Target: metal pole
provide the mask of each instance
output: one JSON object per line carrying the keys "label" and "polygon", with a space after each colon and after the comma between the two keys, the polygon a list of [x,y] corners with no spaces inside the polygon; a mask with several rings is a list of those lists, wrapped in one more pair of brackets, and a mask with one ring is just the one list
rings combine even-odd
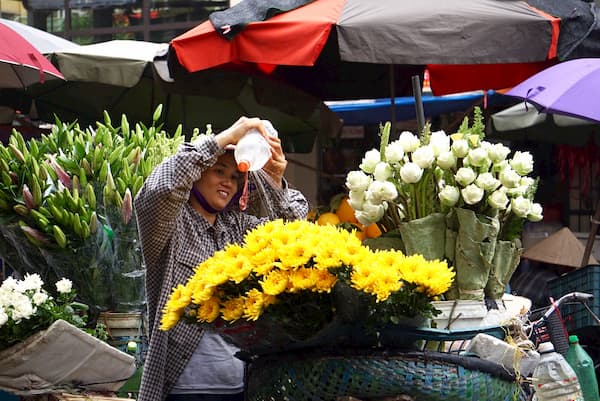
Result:
{"label": "metal pole", "polygon": [[596,208],[594,215],[590,218],[591,224],[590,230],[584,253],[581,264],[581,267],[586,267],[589,263],[589,258],[595,241],[595,237],[597,232],[600,221],[600,201],[599,201]]}
{"label": "metal pole", "polygon": [[419,75],[412,76],[412,85],[415,102],[416,116],[418,128],[419,135],[421,134],[425,125],[424,109],[423,107],[422,94],[420,80]]}
{"label": "metal pole", "polygon": [[392,138],[395,134],[396,120],[396,114],[395,91],[395,73],[394,64],[390,64],[389,70],[390,80],[390,92],[391,114],[391,132]]}

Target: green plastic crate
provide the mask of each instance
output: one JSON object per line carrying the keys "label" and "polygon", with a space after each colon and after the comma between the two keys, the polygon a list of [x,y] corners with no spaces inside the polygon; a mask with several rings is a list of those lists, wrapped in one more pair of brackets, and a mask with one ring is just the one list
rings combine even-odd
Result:
{"label": "green plastic crate", "polygon": [[[600,265],[588,265],[561,276],[548,282],[548,292],[555,300],[568,293],[577,291],[592,294],[595,298],[587,304],[595,315],[600,316]],[[568,331],[577,331],[592,326],[598,326],[593,317],[585,307],[578,303],[569,303],[561,307],[561,313],[566,325]]]}

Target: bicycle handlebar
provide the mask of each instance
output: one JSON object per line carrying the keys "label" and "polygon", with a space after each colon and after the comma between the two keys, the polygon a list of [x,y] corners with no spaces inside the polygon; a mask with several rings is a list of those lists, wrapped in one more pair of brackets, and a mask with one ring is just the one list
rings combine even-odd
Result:
{"label": "bicycle handlebar", "polygon": [[544,318],[548,318],[554,311],[556,309],[563,303],[571,301],[575,301],[583,303],[593,300],[594,296],[592,294],[580,292],[572,292],[564,295],[557,300],[553,302],[551,306],[544,314]]}

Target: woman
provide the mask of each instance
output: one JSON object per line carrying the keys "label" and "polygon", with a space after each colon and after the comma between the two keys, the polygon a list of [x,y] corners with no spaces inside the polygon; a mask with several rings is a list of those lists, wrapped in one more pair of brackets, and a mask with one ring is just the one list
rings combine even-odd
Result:
{"label": "woman", "polygon": [[[139,401],[243,401],[244,364],[233,355],[238,351],[215,333],[204,331],[198,326],[182,323],[168,331],[160,331],[159,326],[162,310],[173,288],[186,282],[197,265],[230,243],[241,242],[246,232],[268,219],[241,212],[236,201],[244,184],[250,185],[250,208],[260,206],[270,212],[269,218],[297,219],[306,217],[309,203],[300,192],[289,188],[283,177],[287,164],[279,138],[267,135],[259,119],[242,117],[229,128],[219,134],[202,136],[193,143],[185,143],[175,155],[162,162],[151,174],[136,197],[135,207],[145,266],[149,329],[149,347],[145,362],[139,397]],[[249,184],[243,181],[249,178],[238,172],[231,148],[251,128],[257,128],[271,145],[271,158],[261,171],[252,172]]]}

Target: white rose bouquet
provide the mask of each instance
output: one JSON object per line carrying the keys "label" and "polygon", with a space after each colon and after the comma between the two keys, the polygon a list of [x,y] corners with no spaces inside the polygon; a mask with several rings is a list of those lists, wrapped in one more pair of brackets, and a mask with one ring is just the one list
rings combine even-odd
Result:
{"label": "white rose bouquet", "polygon": [[[448,136],[444,131],[431,132],[427,126],[419,138],[411,132],[402,132],[397,140],[389,142],[389,123],[381,129],[381,148],[367,151],[357,171],[351,171],[347,176],[346,185],[349,190],[350,205],[355,209],[355,215],[361,224],[366,225],[376,222],[384,233],[397,235],[401,241],[402,250],[409,254],[420,253],[430,259],[446,259],[457,268],[457,283],[460,288],[463,277],[463,294],[452,295],[463,298],[481,298],[490,274],[494,275],[494,289],[489,291],[489,296],[497,297],[514,271],[520,255],[520,235],[525,221],[539,221],[543,218],[541,204],[533,202],[538,180],[528,176],[533,170],[534,161],[530,153],[517,151],[510,158],[511,150],[502,144],[485,141],[483,120],[480,109],[476,108],[472,127],[466,117],[457,133]],[[495,263],[504,265],[501,273],[492,267]],[[505,254],[496,250],[506,247],[511,251]]]}

